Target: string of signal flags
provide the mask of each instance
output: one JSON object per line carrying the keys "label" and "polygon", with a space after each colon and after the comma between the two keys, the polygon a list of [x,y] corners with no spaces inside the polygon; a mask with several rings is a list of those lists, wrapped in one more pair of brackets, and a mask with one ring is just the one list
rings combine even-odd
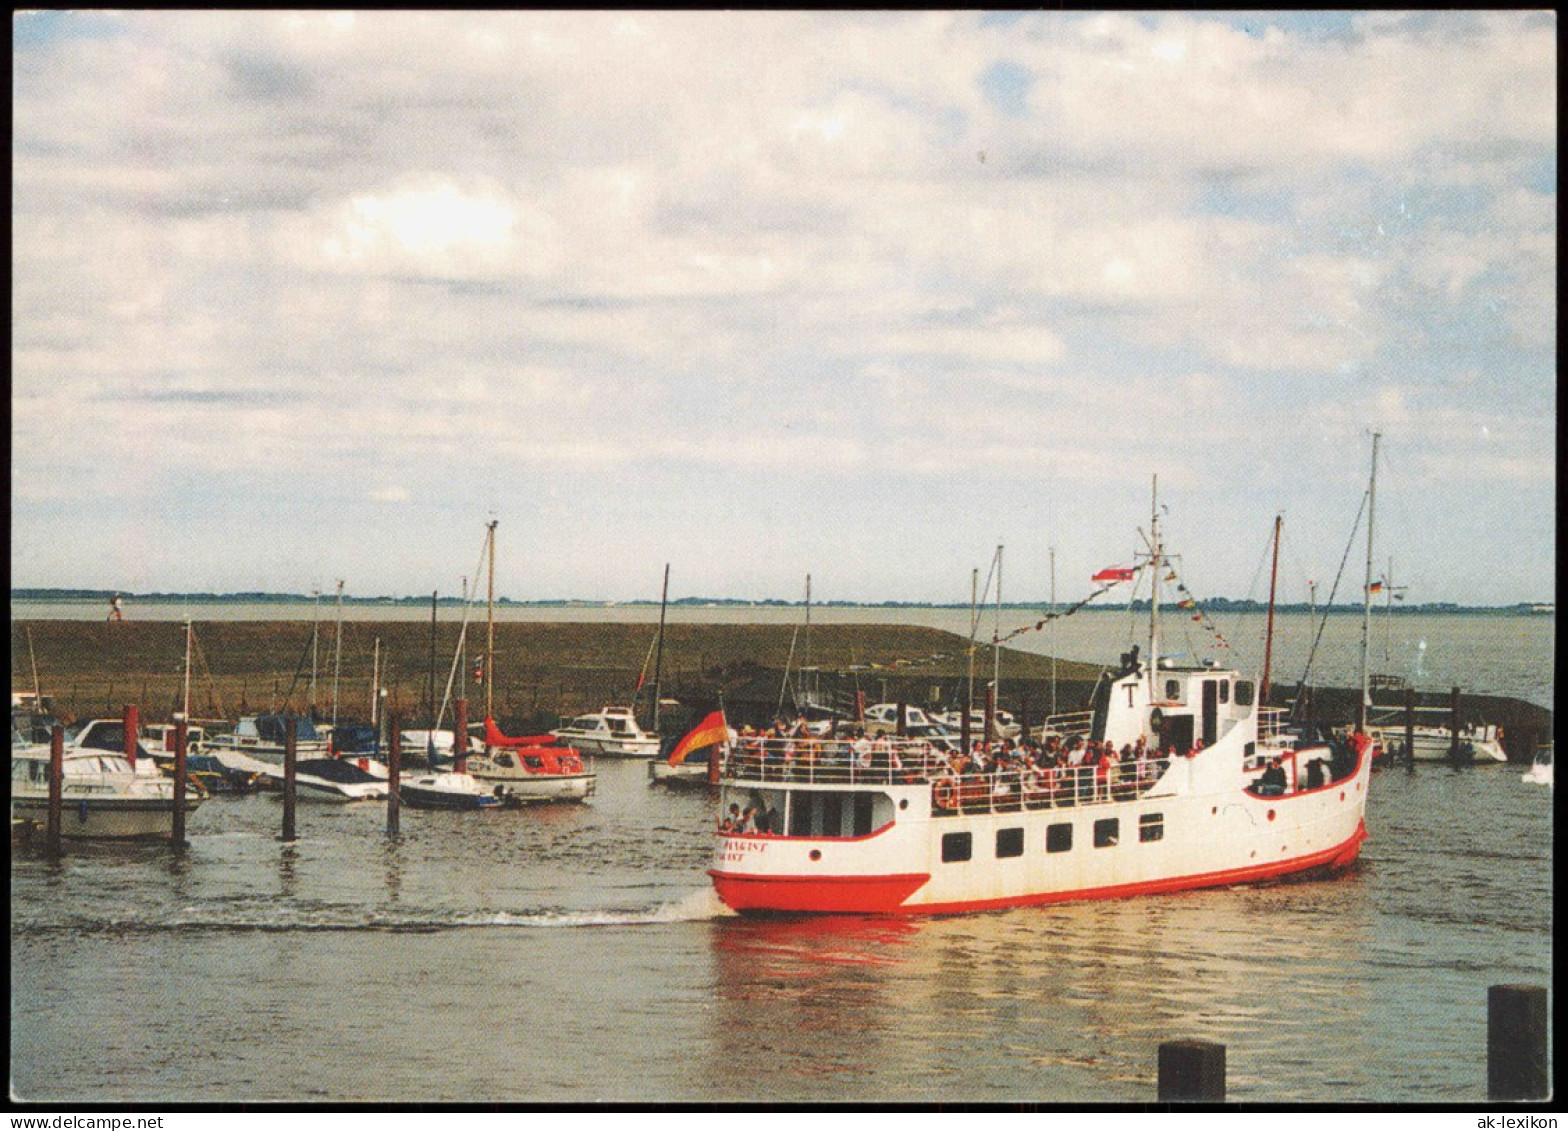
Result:
{"label": "string of signal flags", "polygon": [[[1048,623],[1071,616],[1122,583],[1134,581],[1139,573],[1147,567],[1148,563],[1133,567],[1110,567],[1100,570],[1092,576],[1091,581],[1100,585],[1098,589],[1068,608],[1048,614],[1032,624],[1022,626],[1005,635],[994,637],[993,644],[1001,644],[1027,632],[1043,630]],[[1169,571],[1163,580],[1175,583],[1180,596],[1175,603],[1177,607],[1190,612],[1191,619],[1210,635],[1216,647],[1229,649],[1231,644],[1209,618],[1180,578],[1174,568],[1167,565]]]}

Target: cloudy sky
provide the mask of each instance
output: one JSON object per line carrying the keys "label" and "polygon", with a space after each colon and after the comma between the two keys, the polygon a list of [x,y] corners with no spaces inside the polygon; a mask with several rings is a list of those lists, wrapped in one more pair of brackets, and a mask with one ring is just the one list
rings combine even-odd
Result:
{"label": "cloudy sky", "polygon": [[1157,474],[1166,532],[1197,595],[1264,596],[1259,568],[1275,513],[1286,515],[1286,594],[1332,583],[1367,484],[1373,430],[1382,432],[1375,554],[1415,600],[1494,604],[1553,599],[1555,571],[1557,19],[1548,13],[1290,14],[116,12],[14,14],[12,585],[305,592],[343,577],[351,594],[455,592],[478,559],[486,521],[499,519],[498,591],[514,598],[656,599],[664,562],[672,563],[672,596],[798,597],[809,571],[817,599],[961,601],[1002,542],[1006,599],[1044,599],[1054,547],[1060,597],[1086,594],[1093,570],[1129,561]]}

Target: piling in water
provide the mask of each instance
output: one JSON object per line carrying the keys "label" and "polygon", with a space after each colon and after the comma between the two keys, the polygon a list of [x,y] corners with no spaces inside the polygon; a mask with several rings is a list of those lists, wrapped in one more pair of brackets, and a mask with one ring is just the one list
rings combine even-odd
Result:
{"label": "piling in water", "polygon": [[295,810],[296,794],[297,729],[295,719],[291,716],[284,716],[285,730],[284,775],[283,788],[283,816],[282,841],[291,842],[296,839],[296,815]]}
{"label": "piling in water", "polygon": [[[454,719],[453,744],[455,772],[466,773],[469,744],[468,735],[468,702],[465,696],[456,700]],[[431,748],[433,754],[434,746],[432,741]]]}
{"label": "piling in water", "polygon": [[1461,696],[1461,689],[1456,686],[1451,689],[1450,716],[1450,744],[1449,757],[1451,762],[1457,765],[1470,760],[1466,755],[1467,751],[1462,749],[1460,736]]}
{"label": "piling in water", "polygon": [[175,729],[174,805],[171,821],[170,844],[177,847],[185,847],[185,802],[188,771],[187,758],[188,722],[182,715],[176,720]]}
{"label": "piling in water", "polygon": [[1547,1055],[1548,1026],[1547,991],[1544,986],[1505,984],[1488,987],[1488,1098],[1494,1100],[1544,1100],[1548,1098]]}
{"label": "piling in water", "polygon": [[134,770],[136,766],[137,754],[137,734],[139,722],[139,715],[138,708],[133,705],[123,705],[122,712],[123,746],[126,759]]}
{"label": "piling in water", "polygon": [[1158,1099],[1163,1102],[1218,1102],[1225,1100],[1226,1050],[1223,1044],[1202,1040],[1178,1040],[1160,1044],[1158,1054]]}
{"label": "piling in water", "polygon": [[57,723],[51,731],[45,842],[46,851],[51,855],[59,855],[61,846],[61,812],[63,801],[63,765],[64,727]]}
{"label": "piling in water", "polygon": [[898,737],[903,737],[907,735],[907,717],[908,711],[907,702],[900,697],[897,707],[896,733]]}
{"label": "piling in water", "polygon": [[1415,692],[1413,688],[1407,687],[1405,691],[1405,751],[1407,770],[1413,772],[1415,765],[1415,740],[1414,736],[1415,704]]}
{"label": "piling in water", "polygon": [[389,738],[388,757],[387,836],[398,837],[400,830],[400,779],[401,745],[396,716],[389,718],[390,734]]}

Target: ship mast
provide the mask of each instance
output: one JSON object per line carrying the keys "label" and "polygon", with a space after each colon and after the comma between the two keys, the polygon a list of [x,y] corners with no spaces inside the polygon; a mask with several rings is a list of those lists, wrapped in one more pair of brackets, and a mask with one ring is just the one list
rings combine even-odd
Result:
{"label": "ship mast", "polygon": [[1377,461],[1380,433],[1373,432],[1371,472],[1368,495],[1368,516],[1366,562],[1363,592],[1364,608],[1360,657],[1361,696],[1356,715],[1356,728],[1358,733],[1364,733],[1369,699],[1368,658],[1371,622],[1372,582]]}
{"label": "ship mast", "polygon": [[1282,516],[1277,514],[1274,529],[1271,577],[1267,617],[1264,663],[1261,684],[1259,691],[1259,706],[1267,705],[1269,690],[1276,595],[1278,559]]}
{"label": "ship mast", "polygon": [[1160,571],[1162,563],[1162,548],[1159,531],[1159,513],[1157,499],[1157,473],[1153,478],[1151,494],[1151,549],[1150,554],[1151,576],[1150,640],[1149,649],[1149,685],[1151,702],[1156,696],[1159,658],[1158,643],[1158,622]]}

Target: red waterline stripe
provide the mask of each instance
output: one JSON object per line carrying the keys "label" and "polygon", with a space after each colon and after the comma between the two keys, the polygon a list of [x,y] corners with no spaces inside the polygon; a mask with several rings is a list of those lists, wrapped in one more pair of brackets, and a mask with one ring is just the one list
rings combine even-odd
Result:
{"label": "red waterline stripe", "polygon": [[1341,844],[1313,854],[1260,865],[1138,883],[974,901],[911,905],[901,902],[926,882],[930,876],[902,875],[867,877],[749,876],[709,871],[722,902],[736,910],[921,914],[943,914],[1072,901],[1118,898],[1261,881],[1323,867],[1338,871],[1354,862],[1367,835],[1363,818],[1354,834]]}

